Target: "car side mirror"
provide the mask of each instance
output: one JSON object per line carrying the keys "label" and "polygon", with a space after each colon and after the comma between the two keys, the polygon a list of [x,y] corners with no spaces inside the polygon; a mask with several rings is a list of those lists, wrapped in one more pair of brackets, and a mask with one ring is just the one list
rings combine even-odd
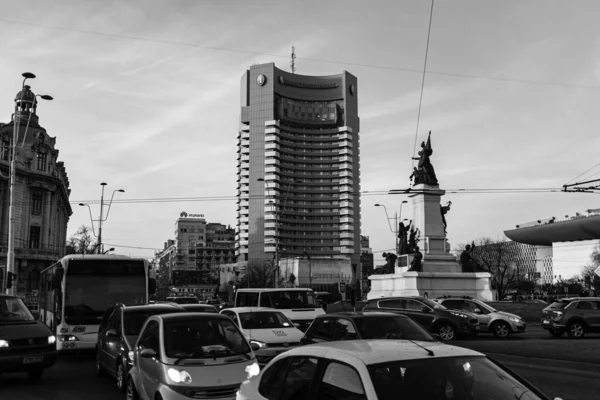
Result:
{"label": "car side mirror", "polygon": [[140,356],[143,358],[153,358],[157,356],[157,352],[155,350],[151,349],[144,349],[140,351]]}
{"label": "car side mirror", "polygon": [[251,343],[250,346],[253,351],[258,351],[260,348],[260,346],[256,343]]}
{"label": "car side mirror", "polygon": [[118,336],[116,329],[111,329],[107,330],[105,334],[106,336],[110,336],[114,337]]}
{"label": "car side mirror", "polygon": [[479,308],[476,308],[472,311],[476,314],[481,314],[482,312],[483,311]]}

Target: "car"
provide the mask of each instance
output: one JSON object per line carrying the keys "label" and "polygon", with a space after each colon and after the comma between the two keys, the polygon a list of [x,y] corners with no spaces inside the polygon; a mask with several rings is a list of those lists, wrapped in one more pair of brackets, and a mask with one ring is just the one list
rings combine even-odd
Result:
{"label": "car", "polygon": [[50,368],[56,363],[58,356],[56,344],[56,337],[46,325],[35,319],[20,297],[0,294],[0,373],[26,372],[30,380],[36,381],[41,379],[44,369]]}
{"label": "car", "polygon": [[217,313],[219,312],[217,308],[215,306],[207,304],[180,304],[180,307],[184,309],[189,312],[200,312]]}
{"label": "car", "polygon": [[125,392],[125,380],[133,361],[133,348],[142,327],[147,318],[152,315],[182,312],[187,311],[177,304],[162,303],[136,306],[127,306],[123,304],[118,304],[106,310],[103,317],[99,328],[96,349],[96,375],[101,376],[108,375],[115,378],[118,390]]}
{"label": "car", "polygon": [[479,324],[481,333],[492,333],[499,338],[507,338],[512,334],[516,334],[526,332],[527,324],[520,316],[506,312],[500,311],[477,299],[467,296],[444,296],[434,300],[449,309],[466,311],[472,313],[477,317]]}
{"label": "car", "polygon": [[136,343],[133,358],[133,365],[129,372],[127,383],[127,399],[161,400],[180,400],[192,398],[207,399],[233,400],[242,381],[257,374],[260,369],[253,351],[259,346],[249,344],[233,321],[225,315],[209,313],[173,313],[152,316],[147,319]]}
{"label": "car", "polygon": [[332,341],[368,339],[406,339],[433,342],[437,340],[428,331],[408,317],[398,314],[382,312],[340,312],[317,316],[300,342],[304,345]]}
{"label": "car", "polygon": [[254,352],[260,367],[265,365],[275,356],[301,344],[301,340],[304,335],[283,313],[276,309],[256,307],[242,307],[222,310],[221,314],[230,317],[233,321],[242,331],[251,344],[256,344],[259,348]]}
{"label": "car", "polygon": [[600,333],[600,297],[575,297],[571,298],[565,298],[558,300],[542,310],[541,327],[557,338],[567,332],[569,337],[577,339],[583,338],[588,332],[593,333]]}
{"label": "car", "polygon": [[300,347],[279,355],[256,375],[243,382],[237,396],[237,400],[289,399],[300,400],[316,399],[375,400],[440,400],[444,399],[467,400],[506,400],[511,399],[550,400],[531,384],[512,372],[507,368],[479,352],[438,342],[422,342],[403,340],[352,340],[316,344]]}
{"label": "car", "polygon": [[167,297],[165,301],[170,302],[178,304],[199,304],[199,300],[195,297]]}
{"label": "car", "polygon": [[408,296],[404,297],[393,297],[369,299],[362,311],[382,311],[398,313],[409,317],[433,333],[437,334],[442,341],[454,340],[459,336],[475,335],[479,333],[480,329],[477,318],[474,314],[462,311],[450,310],[442,305],[427,298],[418,296]]}

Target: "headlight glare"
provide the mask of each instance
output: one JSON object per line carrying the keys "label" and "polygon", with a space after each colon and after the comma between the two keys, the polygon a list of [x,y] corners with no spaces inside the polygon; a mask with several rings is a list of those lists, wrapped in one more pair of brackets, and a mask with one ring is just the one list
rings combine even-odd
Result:
{"label": "headlight glare", "polygon": [[469,317],[465,314],[457,312],[451,312],[453,315],[459,317],[463,318],[467,318]]}
{"label": "headlight glare", "polygon": [[133,361],[134,356],[134,352],[133,351],[129,351],[127,355],[129,360],[132,361]]}
{"label": "headlight glare", "polygon": [[48,337],[48,344],[55,344],[56,342],[56,337],[53,335],[52,335]]}
{"label": "headlight glare", "polygon": [[257,362],[253,363],[254,364],[248,365],[245,369],[246,374],[247,372],[247,379],[249,379],[253,377],[258,375],[260,372],[260,368]]}
{"label": "headlight glare", "polygon": [[169,368],[167,372],[168,375],[171,380],[175,383],[183,383],[190,384],[192,383],[192,379],[190,375],[187,371],[183,370],[178,370],[173,368]]}
{"label": "headlight glare", "polygon": [[520,322],[520,318],[514,317],[509,317],[509,320],[513,322],[517,322],[516,323]]}
{"label": "headlight glare", "polygon": [[72,335],[59,335],[59,337],[58,337],[61,342],[70,342],[79,341],[79,340],[76,336]]}
{"label": "headlight glare", "polygon": [[8,341],[0,339],[0,348],[8,348],[9,346],[9,345]]}
{"label": "headlight glare", "polygon": [[268,345],[266,343],[259,341],[255,340],[251,340],[250,343],[251,344],[255,343],[256,344],[258,345],[260,349],[264,349],[268,348]]}

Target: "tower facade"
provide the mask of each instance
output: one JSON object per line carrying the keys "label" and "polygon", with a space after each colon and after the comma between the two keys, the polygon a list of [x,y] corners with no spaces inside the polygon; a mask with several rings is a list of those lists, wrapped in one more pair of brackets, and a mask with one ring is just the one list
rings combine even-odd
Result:
{"label": "tower facade", "polygon": [[239,261],[305,256],[313,258],[350,259],[355,273],[360,273],[360,215],[359,122],[357,102],[357,78],[348,72],[327,76],[306,76],[289,73],[279,69],[272,63],[251,66],[241,78],[241,115],[238,142],[237,210],[236,253]]}

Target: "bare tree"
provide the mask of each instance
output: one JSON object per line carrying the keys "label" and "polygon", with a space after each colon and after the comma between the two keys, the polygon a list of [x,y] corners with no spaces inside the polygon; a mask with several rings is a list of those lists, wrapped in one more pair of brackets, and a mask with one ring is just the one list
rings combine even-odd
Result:
{"label": "bare tree", "polygon": [[74,253],[79,254],[90,254],[95,252],[98,245],[96,239],[94,239],[93,234],[91,228],[85,225],[81,225],[75,233],[68,238],[66,245],[72,248]]}
{"label": "bare tree", "polygon": [[[519,253],[513,245],[513,243],[504,238],[493,239],[488,237],[483,237],[473,241],[475,246],[471,254],[472,258],[482,270],[491,274],[490,282],[493,289],[497,291],[498,298],[503,300],[509,290],[517,287],[520,280],[524,279],[522,272],[518,270],[522,263],[519,257]],[[466,245],[461,245],[461,252],[465,249]]]}
{"label": "bare tree", "polygon": [[600,289],[600,277],[594,272],[600,265],[600,245],[594,249],[594,251],[590,257],[590,263],[586,265],[582,268],[581,274],[581,278],[584,283],[586,288],[596,290]]}
{"label": "bare tree", "polygon": [[275,268],[273,264],[270,260],[262,259],[257,260],[250,260],[246,268],[245,273],[241,274],[238,283],[238,287],[245,287],[266,288],[274,286],[275,274]]}

